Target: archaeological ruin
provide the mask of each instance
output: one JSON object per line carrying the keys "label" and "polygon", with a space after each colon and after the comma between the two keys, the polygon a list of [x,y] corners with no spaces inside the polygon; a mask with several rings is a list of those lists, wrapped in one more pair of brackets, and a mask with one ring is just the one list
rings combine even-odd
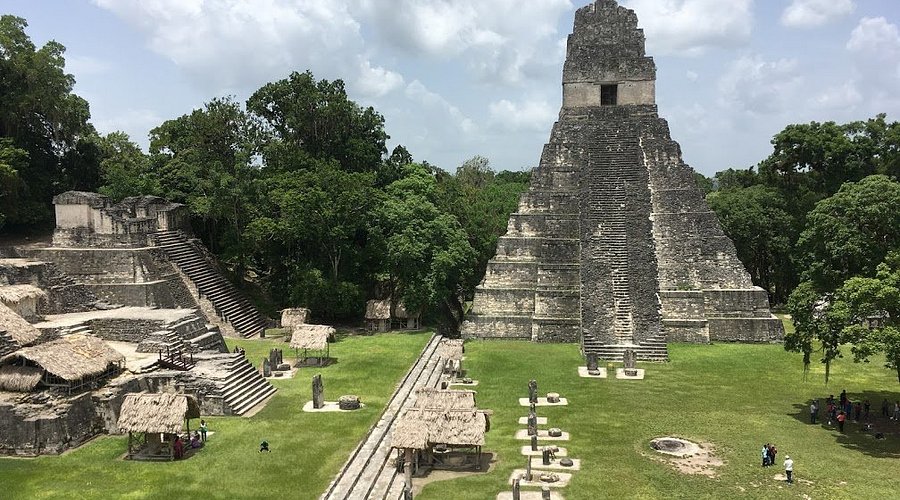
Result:
{"label": "archaeological ruin", "polygon": [[117,204],[97,193],[67,192],[54,197],[57,225],[50,243],[0,248],[0,381],[0,454],[33,455],[61,452],[103,432],[115,433],[122,401],[131,393],[189,394],[204,415],[241,415],[265,401],[276,391],[240,353],[229,353],[222,335],[250,337],[259,335],[269,323],[222,275],[213,258],[191,235],[186,207],[155,197],[131,197]]}
{"label": "archaeological ruin", "polygon": [[682,161],[680,146],[670,138],[667,122],[658,116],[655,101],[656,68],[653,59],[645,55],[644,36],[634,12],[610,0],[598,0],[576,11],[573,34],[569,35],[562,81],[563,103],[527,192],[523,194],[475,295],[472,311],[461,330],[465,338],[527,339],[538,342],[580,342],[585,353],[596,352],[605,360],[620,360],[625,348],[633,348],[640,360],[667,360],[666,341],[708,342],[713,341],[763,342],[781,340],[784,327],[770,312],[766,291],[754,285],[694,181],[694,171]]}

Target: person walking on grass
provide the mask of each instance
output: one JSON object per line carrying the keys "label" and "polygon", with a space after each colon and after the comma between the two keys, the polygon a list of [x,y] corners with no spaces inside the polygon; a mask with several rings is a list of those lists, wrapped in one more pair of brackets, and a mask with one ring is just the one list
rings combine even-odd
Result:
{"label": "person walking on grass", "polygon": [[786,479],[787,483],[792,484],[793,482],[793,461],[789,456],[785,456],[785,460],[784,463]]}
{"label": "person walking on grass", "polygon": [[894,414],[893,418],[895,422],[900,422],[900,400],[899,400],[895,403],[894,410]]}
{"label": "person walking on grass", "polygon": [[840,433],[844,431],[844,423],[846,418],[846,414],[842,411],[838,414],[837,419],[839,429]]}
{"label": "person walking on grass", "polygon": [[762,465],[763,467],[767,467],[769,465],[768,460],[768,456],[769,444],[767,443],[763,445],[762,452]]}
{"label": "person walking on grass", "polygon": [[205,443],[207,439],[207,436],[208,428],[206,423],[205,420],[201,419],[200,426],[200,434],[202,442]]}
{"label": "person walking on grass", "polygon": [[816,421],[818,412],[819,409],[817,400],[813,400],[813,401],[810,405],[809,409],[810,413],[810,423],[815,425]]}
{"label": "person walking on grass", "polygon": [[886,397],[883,401],[882,406],[882,416],[885,417],[890,417],[889,408],[889,402],[887,398]]}
{"label": "person walking on grass", "polygon": [[864,414],[864,418],[867,423],[870,419],[870,409],[871,405],[869,399],[865,399],[863,406],[864,410],[863,416]]}

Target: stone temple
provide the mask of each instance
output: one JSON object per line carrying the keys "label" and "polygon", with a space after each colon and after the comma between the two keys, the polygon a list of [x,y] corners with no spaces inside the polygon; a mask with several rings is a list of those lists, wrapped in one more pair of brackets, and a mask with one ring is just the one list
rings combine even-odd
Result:
{"label": "stone temple", "polygon": [[713,341],[766,342],[783,338],[783,326],[770,312],[767,293],[754,285],[694,181],[694,171],[682,161],[680,146],[670,138],[667,122],[658,116],[655,101],[656,68],[652,58],[645,55],[644,38],[635,13],[611,0],[598,0],[577,11],[564,65],[562,107],[527,191],[523,194],[475,295],[472,312],[462,328],[463,337],[525,339],[540,342],[580,342],[584,352],[594,352],[606,359],[619,359],[626,348],[635,349],[639,359],[667,359],[666,341],[708,342]]}

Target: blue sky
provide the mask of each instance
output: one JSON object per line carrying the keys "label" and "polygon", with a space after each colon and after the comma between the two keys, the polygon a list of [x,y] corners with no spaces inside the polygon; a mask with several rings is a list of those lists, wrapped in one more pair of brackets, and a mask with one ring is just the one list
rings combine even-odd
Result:
{"label": "blue sky", "polygon": [[[571,30],[574,11],[589,1],[547,0],[1,0],[0,12],[23,16],[29,23],[28,33],[38,45],[54,38],[67,47],[67,70],[76,76],[76,92],[90,102],[93,124],[103,133],[121,129],[146,148],[149,129],[188,112],[216,96],[234,95],[242,101],[263,84],[309,68],[318,78],[343,79],[353,100],[374,107],[385,116],[390,147],[403,143],[418,161],[424,159],[451,172],[472,155],[486,156],[496,170],[534,167],[560,107],[565,38]],[[681,144],[685,161],[707,175],[728,167],[747,168],[769,155],[771,137],[789,123],[832,120],[842,122],[888,113],[888,120],[900,120],[900,3],[895,0],[623,0],[619,3],[635,10],[658,68],[657,93],[660,115],[668,120],[673,138]]]}

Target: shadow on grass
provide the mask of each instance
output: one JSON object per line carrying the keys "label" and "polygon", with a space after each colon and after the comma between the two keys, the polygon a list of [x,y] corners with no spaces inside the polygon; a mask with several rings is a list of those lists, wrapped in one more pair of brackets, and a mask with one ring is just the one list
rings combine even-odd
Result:
{"label": "shadow on grass", "polygon": [[[882,415],[882,402],[885,398],[890,402],[889,413],[893,412],[893,402],[900,399],[899,393],[887,392],[864,392],[860,393],[848,393],[848,397],[852,402],[869,400],[871,404],[870,414],[867,420],[863,411],[859,422],[853,422],[853,415],[848,416],[844,424],[844,432],[840,432],[836,420],[829,426],[826,402],[827,395],[822,397],[819,401],[819,412],[816,424],[811,424],[809,409],[811,400],[793,405],[794,411],[788,415],[807,425],[815,425],[835,438],[836,442],[847,448],[878,458],[900,458],[900,422],[896,422]],[[883,434],[884,438],[879,440],[874,437],[879,433]],[[866,424],[872,425],[867,430]]]}

